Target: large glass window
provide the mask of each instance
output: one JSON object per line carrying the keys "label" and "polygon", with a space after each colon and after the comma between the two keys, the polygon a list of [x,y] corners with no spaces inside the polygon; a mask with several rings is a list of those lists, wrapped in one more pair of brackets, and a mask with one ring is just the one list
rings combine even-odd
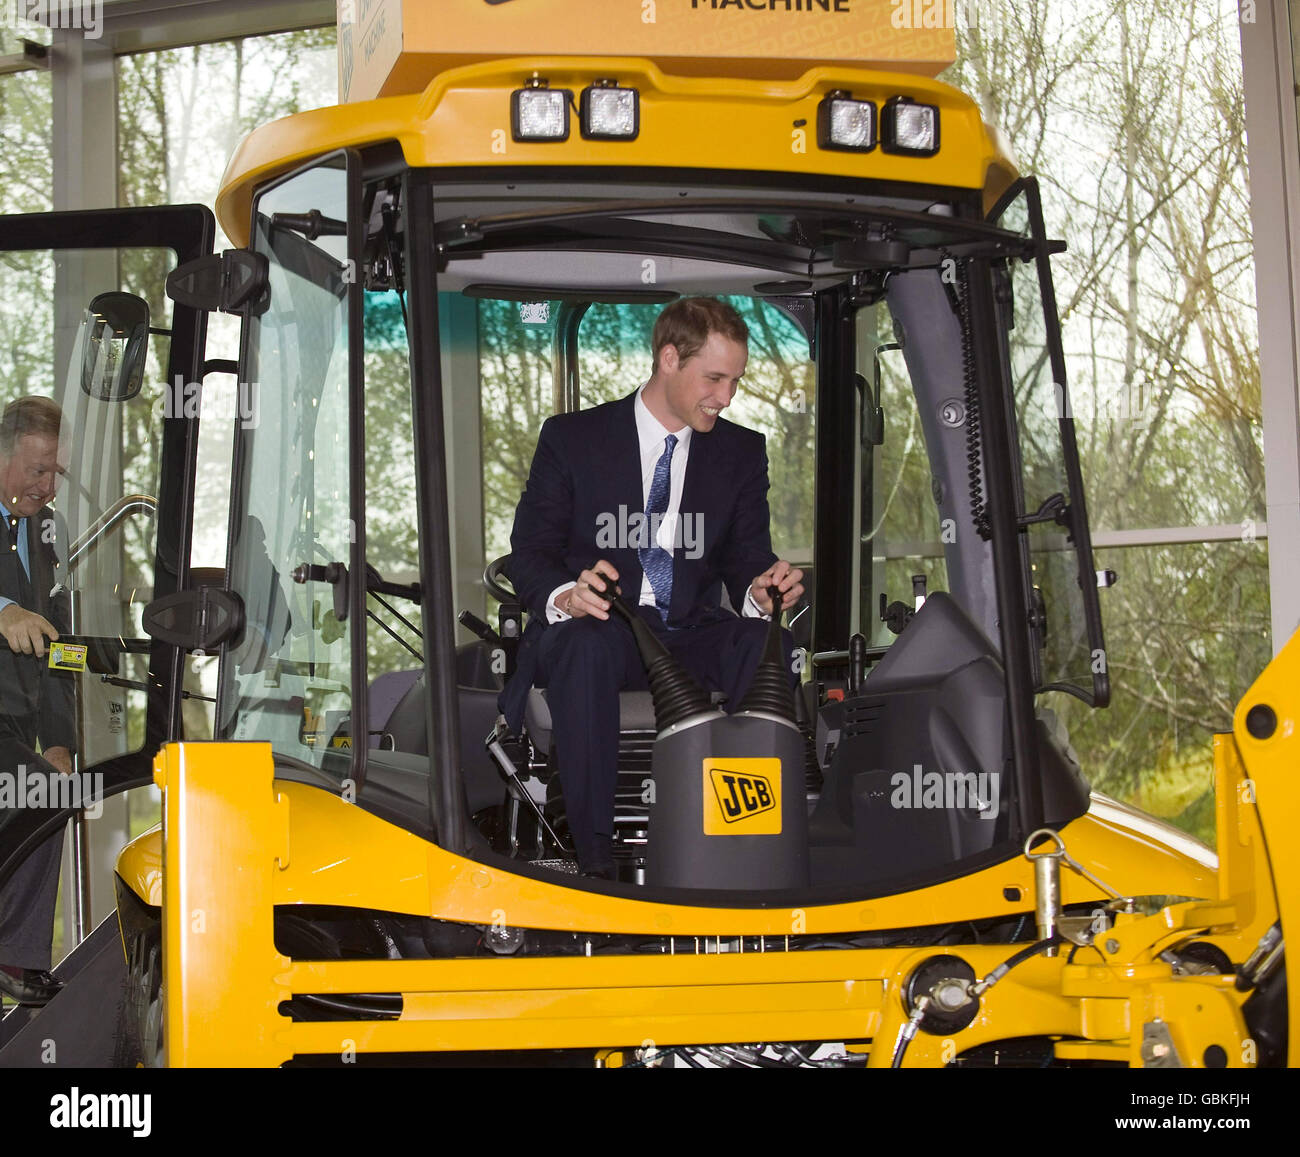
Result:
{"label": "large glass window", "polygon": [[[295,112],[336,102],[335,30],[332,26],[120,56],[116,59],[118,148],[118,203],[125,206],[177,203],[214,205],[224,165],[243,136],[260,125]],[[225,567],[233,439],[238,426],[251,420],[249,388],[227,374],[213,373],[202,382],[200,440],[195,489],[195,520],[191,554],[191,566],[218,570]],[[189,663],[184,716],[188,738],[209,738],[213,733],[212,701],[216,691],[216,658],[197,657]],[[240,324],[238,317],[215,312],[208,318],[207,357],[234,360],[238,355]],[[144,253],[132,256],[139,277],[162,288],[162,269],[146,267],[155,259]],[[222,233],[214,244],[218,251],[231,245]]]}
{"label": "large glass window", "polygon": [[[281,116],[335,103],[337,96],[336,30],[332,26],[123,56],[117,59],[119,170],[118,204],[126,206],[177,203],[214,205],[224,167],[243,135]],[[212,375],[204,384],[192,564],[201,567],[224,567],[232,439],[241,418],[239,384],[227,375]],[[239,318],[218,313],[209,316],[208,357],[233,359],[238,356]],[[231,246],[224,233],[215,242],[217,251]]]}
{"label": "large glass window", "polygon": [[[1015,5],[972,5],[958,33],[958,61],[945,78],[979,99],[985,118],[1006,132],[1023,171],[1039,176],[1049,236],[1064,238],[1068,250],[1053,261],[1074,417],[1098,562],[1118,572],[1118,586],[1102,592],[1113,705],[1103,713],[1063,699],[1060,705],[1093,786],[1138,803],[1149,803],[1151,786],[1179,776],[1192,749],[1204,756],[1193,779],[1205,789],[1210,736],[1230,728],[1232,707],[1269,659],[1264,473],[1239,12],[1237,0],[1193,0],[1174,6],[1155,0],[1118,0],[1098,6],[1059,0],[1026,0]],[[1213,806],[1203,797],[1172,817],[1198,836],[1213,840]],[[1202,608],[1217,629],[1200,649],[1181,641],[1203,633],[1192,594],[1203,585],[1222,594],[1217,606]],[[1202,547],[1163,545],[1200,538]]]}

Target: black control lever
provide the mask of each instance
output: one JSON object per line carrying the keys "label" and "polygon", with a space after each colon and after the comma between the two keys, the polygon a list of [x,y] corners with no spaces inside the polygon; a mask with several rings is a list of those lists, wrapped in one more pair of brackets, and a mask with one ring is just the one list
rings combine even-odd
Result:
{"label": "black control lever", "polygon": [[848,652],[849,661],[848,678],[848,693],[855,694],[861,687],[865,678],[867,639],[860,633],[856,633],[850,637]]}
{"label": "black control lever", "polygon": [[487,623],[468,610],[463,610],[458,617],[458,622],[482,640],[497,647],[502,644],[501,636]]}
{"label": "black control lever", "polygon": [[771,585],[767,589],[768,596],[773,608],[772,615],[772,621],[779,622],[780,617],[784,610],[781,593],[779,587],[775,585]]}

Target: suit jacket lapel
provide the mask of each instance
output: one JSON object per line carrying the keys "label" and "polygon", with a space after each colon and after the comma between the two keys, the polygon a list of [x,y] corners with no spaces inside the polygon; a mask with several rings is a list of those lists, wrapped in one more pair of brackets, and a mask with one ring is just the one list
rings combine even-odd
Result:
{"label": "suit jacket lapel", "polygon": [[[604,463],[603,475],[595,480],[596,492],[604,496],[603,502],[609,502],[607,510],[617,517],[621,506],[625,506],[627,514],[644,513],[645,500],[642,488],[640,449],[634,407],[636,395],[635,391],[612,408],[607,442],[595,459]],[[620,576],[619,585],[625,597],[634,605],[638,600],[643,575],[637,553],[635,549],[623,554],[623,565],[618,565]]]}
{"label": "suit jacket lapel", "polygon": [[629,514],[636,512],[643,513],[645,500],[642,487],[640,446],[634,407],[636,395],[635,390],[619,406],[611,436],[610,449],[612,453],[615,472],[611,492],[616,498],[617,504],[626,504]]}

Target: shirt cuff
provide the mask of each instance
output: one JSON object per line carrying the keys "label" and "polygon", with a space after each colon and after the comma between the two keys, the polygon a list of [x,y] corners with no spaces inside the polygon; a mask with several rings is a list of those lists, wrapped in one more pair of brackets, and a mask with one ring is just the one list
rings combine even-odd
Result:
{"label": "shirt cuff", "polygon": [[556,605],[555,601],[558,595],[576,586],[576,581],[563,584],[553,590],[547,600],[546,613],[548,623],[553,624],[569,620],[572,616],[560,610]]}
{"label": "shirt cuff", "polygon": [[0,611],[3,611],[7,607],[14,604],[15,600],[6,597],[0,596]]}
{"label": "shirt cuff", "polygon": [[759,618],[770,622],[771,615],[763,612],[759,607],[754,598],[752,586],[747,589],[742,612],[742,617],[755,618]]}

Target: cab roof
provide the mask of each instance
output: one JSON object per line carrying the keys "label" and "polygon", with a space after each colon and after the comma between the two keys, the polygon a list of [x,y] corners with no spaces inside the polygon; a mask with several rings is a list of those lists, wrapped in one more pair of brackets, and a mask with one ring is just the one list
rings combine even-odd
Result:
{"label": "cab roof", "polygon": [[[451,69],[435,77],[422,93],[329,107],[286,117],[255,130],[240,143],[226,168],[217,202],[218,220],[235,245],[248,245],[252,199],[258,186],[333,150],[395,143],[410,167],[614,167],[754,171],[894,182],[981,192],[986,211],[1017,178],[1015,163],[996,130],[984,124],[976,104],[962,92],[941,82],[911,74],[847,68],[813,68],[794,80],[691,77],[666,74],[651,61],[639,58],[548,57],[498,60]],[[510,94],[535,78],[576,93],[598,80],[612,79],[641,93],[640,133],[635,141],[588,141],[575,131],[563,142],[516,142],[511,135]],[[940,108],[940,148],[934,156],[886,154],[879,146],[868,153],[826,150],[817,141],[817,106],[833,90],[878,104],[899,95]]]}

